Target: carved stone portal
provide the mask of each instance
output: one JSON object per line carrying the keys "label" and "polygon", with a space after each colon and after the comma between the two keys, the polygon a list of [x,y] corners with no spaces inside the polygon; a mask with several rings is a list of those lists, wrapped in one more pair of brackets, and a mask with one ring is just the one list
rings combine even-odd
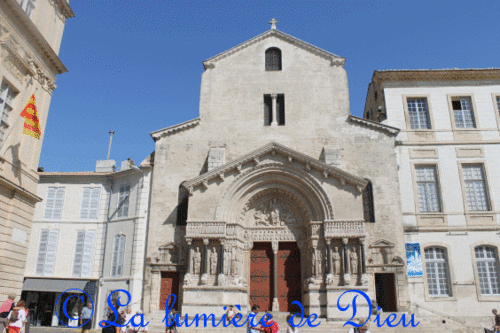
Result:
{"label": "carved stone portal", "polygon": [[282,226],[286,224],[292,224],[297,222],[295,215],[290,208],[289,205],[275,198],[259,205],[255,210],[253,215],[255,222],[255,226],[263,226],[261,225],[270,226]]}

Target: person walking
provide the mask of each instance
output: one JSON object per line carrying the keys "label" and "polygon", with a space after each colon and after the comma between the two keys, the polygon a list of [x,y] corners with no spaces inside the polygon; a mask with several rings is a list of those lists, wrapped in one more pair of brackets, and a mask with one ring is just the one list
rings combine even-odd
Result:
{"label": "person walking", "polygon": [[0,333],[4,333],[5,330],[7,326],[7,318],[10,312],[14,307],[15,306],[14,302],[16,295],[14,294],[10,294],[7,299],[7,300],[4,301],[0,307]]}
{"label": "person walking", "polygon": [[8,318],[8,325],[7,327],[8,333],[20,333],[21,330],[24,326],[26,319],[25,302],[22,300],[17,303],[17,305],[10,312],[7,318]]}
{"label": "person walking", "polygon": [[[263,329],[259,328],[257,328],[257,324],[255,324],[256,319],[253,320],[248,320],[247,327],[247,333],[259,333],[263,331]],[[255,315],[253,316],[255,319],[260,308],[259,305],[255,304],[254,304],[251,309],[251,313],[249,313]]]}
{"label": "person walking", "polygon": [[[110,322],[115,322],[120,325],[123,325],[124,321],[124,320],[118,312],[118,315],[116,319],[115,316],[115,312],[113,311],[108,307],[107,313],[106,317],[108,318],[106,320]],[[102,333],[120,333],[120,327],[111,325],[104,325],[106,326],[102,328]],[[112,305],[116,310],[117,313],[119,308],[119,307],[116,303]]]}
{"label": "person walking", "polygon": [[176,327],[176,313],[175,309],[172,309],[169,314],[168,317],[168,322],[165,324],[167,325],[166,329],[166,333],[178,333]]}
{"label": "person walking", "polygon": [[82,311],[80,319],[80,325],[82,325],[82,333],[88,333],[91,328],[92,324],[91,315],[92,317],[92,304],[88,302],[87,307],[82,308]]}

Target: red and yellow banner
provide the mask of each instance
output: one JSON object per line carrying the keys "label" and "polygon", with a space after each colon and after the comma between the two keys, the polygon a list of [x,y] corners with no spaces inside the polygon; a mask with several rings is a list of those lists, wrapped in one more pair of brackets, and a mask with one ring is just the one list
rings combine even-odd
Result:
{"label": "red and yellow banner", "polygon": [[41,139],[40,138],[41,133],[39,120],[36,105],[35,97],[34,92],[28,103],[22,111],[21,115],[25,120],[24,124],[23,133],[24,134],[31,136],[37,139]]}

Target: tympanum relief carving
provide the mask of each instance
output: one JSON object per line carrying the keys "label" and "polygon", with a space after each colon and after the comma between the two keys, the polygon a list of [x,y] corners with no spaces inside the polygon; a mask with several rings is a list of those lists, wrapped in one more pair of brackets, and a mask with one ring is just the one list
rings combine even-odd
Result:
{"label": "tympanum relief carving", "polygon": [[254,219],[254,226],[283,226],[286,224],[294,224],[298,222],[296,217],[294,213],[288,204],[278,199],[275,198],[270,200],[259,205],[255,210],[253,215]]}

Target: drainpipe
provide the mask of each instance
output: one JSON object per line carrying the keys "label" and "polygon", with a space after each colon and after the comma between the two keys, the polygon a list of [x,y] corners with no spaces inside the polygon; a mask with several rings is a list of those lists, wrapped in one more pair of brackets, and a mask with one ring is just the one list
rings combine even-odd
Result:
{"label": "drainpipe", "polygon": [[[149,180],[149,190],[147,210],[146,225],[146,231],[145,240],[144,253],[143,266],[144,264],[143,271],[143,281],[142,285],[143,285],[141,306],[143,311],[144,311],[145,307],[144,298],[145,293],[146,271],[147,249],[149,230],[149,225],[151,206],[152,182],[153,184],[153,168],[151,168],[151,171],[149,175],[150,179]],[[150,296],[149,296],[151,299],[151,284],[149,287],[150,292]]]}
{"label": "drainpipe", "polygon": [[[108,201],[107,215],[106,220],[106,225],[104,237],[104,242],[103,255],[102,260],[101,275],[98,281],[99,285],[98,286],[98,290],[102,289],[101,288],[101,284],[103,284],[104,273],[106,254],[107,243],[108,226],[110,222],[110,210],[112,195],[114,186],[114,181],[112,178],[110,179],[109,175],[106,175],[107,180],[110,182],[110,189]],[[100,301],[98,297],[98,301],[96,305],[96,310],[94,313],[94,318],[100,318],[99,314],[101,309],[99,307]],[[95,328],[95,323],[99,321],[94,320],[94,326]],[[101,296],[100,294],[99,297]]]}

